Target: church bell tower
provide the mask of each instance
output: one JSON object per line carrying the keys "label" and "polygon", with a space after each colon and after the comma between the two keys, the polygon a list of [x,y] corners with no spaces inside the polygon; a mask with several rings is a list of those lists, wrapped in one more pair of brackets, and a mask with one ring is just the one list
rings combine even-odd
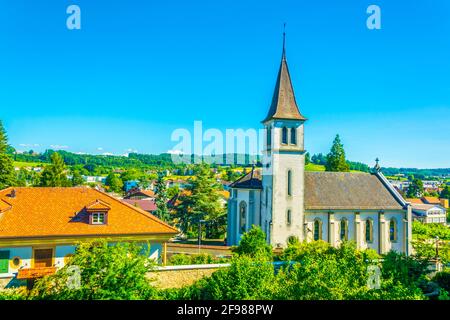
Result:
{"label": "church bell tower", "polygon": [[304,123],[306,119],[300,112],[295,97],[286,58],[285,41],[285,33],[283,33],[283,48],[281,62],[271,104],[267,115],[262,122],[265,130],[265,138],[263,152],[263,169],[261,203],[261,226],[267,237],[267,241],[275,247],[285,247],[290,237],[297,237],[301,242],[304,238],[304,171],[305,161],[304,138]]}

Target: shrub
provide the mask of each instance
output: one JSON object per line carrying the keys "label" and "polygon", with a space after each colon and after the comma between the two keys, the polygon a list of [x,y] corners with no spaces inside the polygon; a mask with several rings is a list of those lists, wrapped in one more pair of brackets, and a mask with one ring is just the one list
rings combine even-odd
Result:
{"label": "shrub", "polygon": [[235,300],[258,299],[272,299],[277,288],[273,265],[265,259],[261,257],[257,258],[253,258],[244,255],[234,257],[229,268],[222,268],[212,274],[211,277],[204,278],[192,285],[181,289],[176,293],[169,291],[167,296],[178,299],[190,299]]}
{"label": "shrub", "polygon": [[24,288],[15,288],[13,289],[5,289],[1,290],[0,288],[0,301],[3,300],[24,300],[28,297]]}
{"label": "shrub", "polygon": [[183,254],[176,254],[172,255],[169,259],[169,265],[180,265],[201,264],[207,264],[224,263],[229,261],[229,259],[225,258],[218,258],[206,253],[202,253],[200,254],[195,254],[191,255]]}
{"label": "shrub", "polygon": [[[155,294],[155,290],[150,284],[145,274],[152,268],[148,255],[142,254],[142,247],[132,243],[121,243],[110,246],[104,239],[91,242],[79,244],[74,255],[67,264],[54,275],[48,276],[38,280],[31,292],[31,298],[36,299],[88,300],[107,299],[125,299],[129,300],[150,298]],[[80,269],[80,286],[69,286],[75,276],[70,271],[73,266]]]}
{"label": "shrub", "polygon": [[437,272],[433,279],[441,288],[448,292],[450,292],[450,272],[448,271]]}
{"label": "shrub", "polygon": [[232,248],[232,252],[240,256],[245,255],[251,257],[263,257],[267,259],[272,259],[272,247],[267,244],[265,234],[260,227],[253,225],[251,229],[248,232],[244,233],[240,241],[239,245]]}

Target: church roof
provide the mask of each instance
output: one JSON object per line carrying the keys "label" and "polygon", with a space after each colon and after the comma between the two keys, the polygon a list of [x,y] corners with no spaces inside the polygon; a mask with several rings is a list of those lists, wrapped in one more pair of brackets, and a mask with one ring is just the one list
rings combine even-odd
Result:
{"label": "church roof", "polygon": [[230,185],[230,188],[236,188],[255,189],[262,189],[262,182],[261,171],[256,169],[252,169],[249,173],[243,176],[234,182]]}
{"label": "church roof", "polygon": [[294,92],[288,67],[286,59],[285,49],[283,43],[283,50],[282,59],[279,70],[276,84],[270,108],[266,118],[261,122],[265,122],[274,119],[282,119],[303,120],[307,119],[301,114],[297,105]]}
{"label": "church roof", "polygon": [[[375,210],[402,210],[403,206],[376,174],[372,174],[360,172],[311,172],[307,171],[305,174],[305,184],[304,188],[305,196],[305,210],[366,210],[370,209]],[[236,180],[230,187],[233,188],[262,189],[262,180],[261,171],[257,169]]]}
{"label": "church roof", "polygon": [[373,209],[374,210],[403,209],[402,205],[382,182],[376,174],[341,172],[305,172],[305,210],[312,210],[316,209],[321,210],[346,209],[355,210]]}

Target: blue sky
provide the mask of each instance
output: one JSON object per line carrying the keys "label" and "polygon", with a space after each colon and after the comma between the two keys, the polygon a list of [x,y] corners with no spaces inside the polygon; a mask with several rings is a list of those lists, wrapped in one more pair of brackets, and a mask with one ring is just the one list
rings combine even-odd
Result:
{"label": "blue sky", "polygon": [[[341,135],[349,159],[372,164],[378,156],[383,166],[420,167],[450,167],[450,3],[446,0],[398,0],[394,1],[372,0],[265,1],[261,0],[126,1],[48,0],[3,0],[0,5],[0,116],[8,132],[11,144],[19,150],[61,148],[74,152],[123,154],[134,150],[144,153],[161,153],[171,149],[176,143],[169,138],[175,128],[192,129],[194,120],[203,120],[203,128],[258,128],[269,107],[281,54],[282,24],[287,21],[287,53],[290,70],[301,111],[307,118],[305,137],[306,148],[312,153],[327,152],[336,133]],[[66,26],[66,7],[75,3],[81,7],[81,30],[68,30]],[[381,7],[382,30],[366,29],[367,8],[371,3]]]}

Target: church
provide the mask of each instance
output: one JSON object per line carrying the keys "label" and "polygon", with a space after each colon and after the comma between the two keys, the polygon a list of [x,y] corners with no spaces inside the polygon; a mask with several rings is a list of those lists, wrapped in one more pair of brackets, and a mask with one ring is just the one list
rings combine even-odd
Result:
{"label": "church", "polygon": [[262,168],[256,168],[230,185],[231,196],[228,203],[227,245],[237,245],[242,235],[254,225],[259,226],[265,233],[269,244],[276,248],[286,247],[290,238],[295,237],[301,241],[309,241],[325,240],[335,247],[344,241],[354,241],[359,249],[371,248],[382,254],[392,250],[410,255],[411,251],[411,237],[412,211],[410,203],[406,202],[383,175],[377,162],[371,173],[353,172],[310,172],[305,170],[304,124],[307,119],[302,115],[297,104],[287,64],[285,46],[283,42],[282,58],[270,107],[262,123],[265,129]]}

